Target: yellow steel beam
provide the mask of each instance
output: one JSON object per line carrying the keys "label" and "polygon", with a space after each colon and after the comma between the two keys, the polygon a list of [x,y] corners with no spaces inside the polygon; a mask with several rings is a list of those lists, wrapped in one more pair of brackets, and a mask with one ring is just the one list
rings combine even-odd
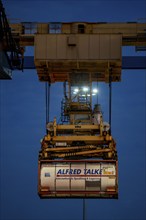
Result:
{"label": "yellow steel beam", "polygon": [[45,149],[45,151],[50,152],[55,152],[60,151],[58,152],[63,151],[77,150],[82,149],[95,149],[98,147],[91,145],[89,146],[79,146],[73,147],[75,146],[69,147],[61,147],[49,148]]}
{"label": "yellow steel beam", "polygon": [[[69,156],[73,155],[71,156],[81,156],[88,155],[91,154],[89,155],[93,154],[97,154],[109,152],[113,151],[110,149],[99,149],[101,150],[95,149],[97,150],[84,151],[78,152],[68,153],[67,155]],[[66,153],[61,153],[63,154],[53,154],[53,156],[61,158],[65,157],[66,155]]]}
{"label": "yellow steel beam", "polygon": [[79,135],[65,136],[56,136],[50,137],[52,136],[49,135],[45,136],[44,141],[60,142],[66,142],[68,143],[74,141],[84,141],[88,143],[89,142],[96,142],[109,141],[113,140],[112,136],[106,135],[108,136],[102,137],[104,136],[90,136],[86,135],[88,136],[82,135],[84,136]]}
{"label": "yellow steel beam", "polygon": [[57,125],[56,130],[99,130],[100,129],[99,125]]}
{"label": "yellow steel beam", "polygon": [[[87,27],[85,33],[86,34],[122,34],[122,45],[125,46],[146,46],[146,23],[120,23],[116,22],[118,23],[85,23],[86,27]],[[40,26],[45,24],[37,23],[36,24],[36,30],[34,33],[34,28],[32,24],[32,27],[30,24],[30,33],[28,29],[27,28],[27,33],[25,33],[25,23],[22,23],[18,24],[10,24],[13,36],[16,41],[19,41],[21,46],[33,46],[34,44],[34,38],[35,34],[49,34],[48,31],[49,23],[46,23],[46,30],[42,29],[41,31]],[[70,31],[74,29],[70,28],[67,32],[63,27],[61,31],[61,32],[65,34],[74,34]],[[77,22],[73,22],[75,23],[70,23],[70,27],[71,26],[79,23]],[[62,23],[62,28],[63,26],[67,23]],[[32,28],[32,30],[31,31],[31,26]]]}

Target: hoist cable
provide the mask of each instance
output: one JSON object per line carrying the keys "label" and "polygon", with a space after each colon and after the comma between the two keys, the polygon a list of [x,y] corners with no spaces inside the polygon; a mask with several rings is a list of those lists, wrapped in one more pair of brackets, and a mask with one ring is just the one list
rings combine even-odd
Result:
{"label": "hoist cable", "polygon": [[46,81],[45,86],[45,94],[46,108],[46,125],[48,121],[48,116],[47,118],[48,112],[48,85]]}
{"label": "hoist cable", "polygon": [[86,206],[85,197],[83,200],[83,220],[86,220]]}
{"label": "hoist cable", "polygon": [[48,83],[48,123],[50,119],[50,83]]}
{"label": "hoist cable", "polygon": [[50,111],[49,113],[50,109],[50,83],[46,82],[45,85],[45,94],[46,108],[46,125],[49,121]]}
{"label": "hoist cable", "polygon": [[97,82],[97,105],[99,101],[99,97],[98,96],[99,95],[98,91],[99,93],[98,88],[98,80]]}
{"label": "hoist cable", "polygon": [[109,75],[109,119],[110,131],[110,135],[111,133],[112,119],[112,88],[111,75]]}

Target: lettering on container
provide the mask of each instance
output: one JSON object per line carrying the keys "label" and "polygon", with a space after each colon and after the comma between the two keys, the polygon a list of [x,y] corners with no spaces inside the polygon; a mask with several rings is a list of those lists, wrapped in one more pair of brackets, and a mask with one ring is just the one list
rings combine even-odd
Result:
{"label": "lettering on container", "polygon": [[102,169],[82,169],[84,170],[78,169],[59,169],[57,173],[57,175],[101,175],[102,173]]}
{"label": "lettering on container", "polygon": [[[115,175],[115,173],[114,169],[106,167],[102,167],[104,168],[92,169],[59,169],[56,174],[58,177],[63,175],[64,176],[72,175],[73,176],[82,176],[86,175],[87,178],[87,176],[106,175]],[[51,177],[51,176],[50,172],[45,172],[44,175],[46,177]]]}

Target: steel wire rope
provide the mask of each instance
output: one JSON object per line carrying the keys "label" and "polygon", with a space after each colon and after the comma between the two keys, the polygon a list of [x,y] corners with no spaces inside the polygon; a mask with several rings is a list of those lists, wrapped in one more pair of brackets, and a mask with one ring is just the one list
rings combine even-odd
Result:
{"label": "steel wire rope", "polygon": [[111,135],[111,131],[112,117],[112,84],[111,79],[112,81],[111,77],[112,69],[110,69],[109,72],[109,120],[110,130],[109,131]]}
{"label": "steel wire rope", "polygon": [[99,93],[99,88],[98,79],[97,81],[97,106],[99,103],[99,96],[98,91]]}
{"label": "steel wire rope", "polygon": [[83,202],[83,220],[86,220],[86,202],[84,197]]}
{"label": "steel wire rope", "polygon": [[50,117],[50,82],[48,83],[47,81],[45,84],[45,94],[46,108],[46,126],[49,121]]}

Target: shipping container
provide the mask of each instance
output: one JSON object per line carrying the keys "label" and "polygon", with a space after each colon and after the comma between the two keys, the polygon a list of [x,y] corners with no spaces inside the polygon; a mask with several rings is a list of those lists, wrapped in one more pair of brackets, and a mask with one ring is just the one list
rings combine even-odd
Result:
{"label": "shipping container", "polygon": [[55,161],[49,160],[40,160],[38,166],[38,193],[41,198],[69,198],[73,197],[84,198],[109,198],[118,199],[118,165],[116,160],[53,160]]}

